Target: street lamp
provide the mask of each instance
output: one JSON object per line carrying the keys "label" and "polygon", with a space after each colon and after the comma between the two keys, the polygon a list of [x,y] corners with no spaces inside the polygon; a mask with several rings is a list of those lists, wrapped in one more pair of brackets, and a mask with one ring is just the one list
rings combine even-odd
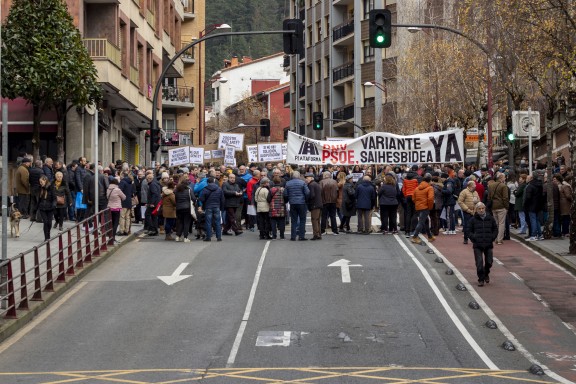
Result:
{"label": "street lamp", "polygon": [[255,136],[256,144],[258,144],[258,128],[262,127],[259,125],[247,125],[243,123],[239,123],[237,126],[229,130],[228,132],[233,131],[237,129],[248,128],[254,128],[255,130]]}
{"label": "street lamp", "polygon": [[383,84],[372,81],[368,81],[364,83],[365,88],[366,87],[370,87],[374,86],[384,92],[384,102],[386,105],[387,101],[387,84],[385,80]]}
{"label": "street lamp", "polygon": [[[444,30],[456,34],[465,38],[474,44],[486,54],[488,67],[490,68],[490,64],[492,55],[486,46],[474,38],[461,31],[449,27],[431,24],[393,24],[392,27],[405,27],[411,33],[416,33],[421,31],[424,29],[433,29]],[[493,164],[492,148],[493,144],[492,129],[492,95],[491,76],[489,70],[486,82],[487,82],[487,112],[488,116],[487,123],[487,131],[488,163],[488,167],[492,168]]]}
{"label": "street lamp", "polygon": [[[203,83],[202,68],[202,49],[203,48],[199,47],[198,60],[199,67],[198,68],[198,99],[199,129],[199,140],[200,144],[205,144],[204,116],[204,112],[202,104],[202,100],[205,95]],[[200,39],[205,36],[217,30],[231,30],[231,26],[222,22],[217,24],[212,24],[206,27],[204,30],[200,31],[199,36]]]}

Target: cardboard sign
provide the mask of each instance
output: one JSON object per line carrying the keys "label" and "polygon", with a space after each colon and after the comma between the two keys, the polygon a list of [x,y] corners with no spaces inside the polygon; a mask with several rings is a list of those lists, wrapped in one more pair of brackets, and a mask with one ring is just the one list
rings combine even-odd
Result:
{"label": "cardboard sign", "polygon": [[204,159],[205,161],[208,160],[212,159],[212,155],[210,150],[205,150],[204,153]]}
{"label": "cardboard sign", "polygon": [[189,153],[190,163],[197,164],[203,164],[204,160],[204,149],[202,148],[193,147],[189,147]]}
{"label": "cardboard sign", "polygon": [[181,147],[168,150],[169,160],[169,165],[174,166],[185,165],[190,163],[189,154],[189,146]]}
{"label": "cardboard sign", "polygon": [[211,150],[212,159],[217,159],[224,158],[224,150],[222,149]]}
{"label": "cardboard sign", "polygon": [[263,144],[258,144],[258,156],[259,162],[279,161],[283,160],[282,149],[282,143],[267,143]]}
{"label": "cardboard sign", "polygon": [[227,145],[224,151],[224,165],[230,166],[234,166],[235,164],[235,147],[228,145]]}
{"label": "cardboard sign", "polygon": [[282,153],[283,159],[281,160],[286,160],[288,149],[288,144],[286,143],[282,143]]}
{"label": "cardboard sign", "polygon": [[249,163],[253,163],[258,162],[258,146],[256,145],[247,145],[246,148],[247,153],[248,157],[248,161]]}
{"label": "cardboard sign", "polygon": [[227,146],[231,146],[238,150],[242,150],[243,146],[244,134],[240,133],[235,133],[221,132],[219,133],[218,148],[223,150]]}

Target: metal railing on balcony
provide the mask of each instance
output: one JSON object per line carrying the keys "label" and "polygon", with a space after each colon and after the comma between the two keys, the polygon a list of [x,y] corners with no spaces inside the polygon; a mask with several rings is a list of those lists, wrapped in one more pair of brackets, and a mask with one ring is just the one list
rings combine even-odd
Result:
{"label": "metal railing on balcony", "polygon": [[[184,60],[195,60],[194,51],[195,53],[194,47],[190,48],[185,51],[184,52],[181,57]],[[182,42],[181,45],[181,49],[185,49],[184,48],[191,43],[191,41],[187,41],[189,42]]]}
{"label": "metal railing on balcony", "polygon": [[338,40],[349,35],[354,32],[354,20],[352,19],[348,21],[333,28],[333,42]]}
{"label": "metal railing on balcony", "polygon": [[350,62],[333,69],[333,82],[336,82],[349,76],[355,75],[354,74],[354,66],[353,62]]}
{"label": "metal railing on balcony", "polygon": [[162,101],[173,101],[187,103],[193,103],[194,97],[194,90],[192,87],[172,86],[166,86],[168,87],[163,87],[162,92]]}
{"label": "metal railing on balcony", "polygon": [[130,68],[130,80],[134,85],[139,86],[140,81],[139,80],[139,70],[131,65]]}
{"label": "metal railing on balcony", "polygon": [[340,120],[348,120],[354,118],[354,104],[350,104],[339,108],[337,108],[333,110],[333,119]]}
{"label": "metal railing on balcony", "polygon": [[147,9],[146,8],[145,17],[147,22],[154,30],[155,28],[155,14],[149,10]]}
{"label": "metal railing on balcony", "polygon": [[83,40],[84,45],[92,59],[103,60],[107,60],[119,68],[121,68],[121,50],[105,38],[87,38]]}

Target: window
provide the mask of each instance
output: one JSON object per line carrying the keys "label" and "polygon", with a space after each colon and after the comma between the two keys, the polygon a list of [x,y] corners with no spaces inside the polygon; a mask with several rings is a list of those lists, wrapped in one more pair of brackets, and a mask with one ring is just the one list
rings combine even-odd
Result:
{"label": "window", "polygon": [[307,31],[306,41],[306,45],[309,47],[313,45],[312,35],[313,37],[312,30],[312,26],[308,26]]}
{"label": "window", "polygon": [[177,131],[176,128],[176,121],[174,115],[165,115],[167,116],[163,117],[162,124],[163,129],[165,130],[167,134],[175,133]]}
{"label": "window", "polygon": [[368,19],[369,17],[369,12],[374,9],[374,0],[364,0],[363,3],[364,15],[364,19]]}
{"label": "window", "polygon": [[312,75],[311,77],[312,71],[312,66],[310,65],[306,67],[306,85],[311,85],[312,81]]}
{"label": "window", "polygon": [[328,38],[330,35],[330,19],[328,14],[324,19],[324,24],[325,38]]}
{"label": "window", "polygon": [[329,77],[330,69],[330,55],[329,57],[328,55],[324,57],[323,74],[323,78],[325,79]]}
{"label": "window", "polygon": [[316,61],[314,77],[314,81],[317,82],[321,80],[321,61],[319,60]]}
{"label": "window", "polygon": [[373,62],[375,59],[375,49],[371,47],[370,46],[368,41],[364,41],[363,52],[364,59],[364,63]]}

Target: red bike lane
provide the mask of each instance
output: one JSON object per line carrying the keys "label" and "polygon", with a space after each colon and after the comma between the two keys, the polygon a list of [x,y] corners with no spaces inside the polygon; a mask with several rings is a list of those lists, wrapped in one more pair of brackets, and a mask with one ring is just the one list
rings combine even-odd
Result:
{"label": "red bike lane", "polygon": [[494,245],[494,263],[490,276],[490,283],[478,288],[473,252],[471,243],[467,245],[463,244],[463,236],[459,231],[457,235],[439,235],[433,245],[464,277],[496,316],[531,355],[539,362],[566,379],[576,382],[576,276],[565,270],[516,240],[504,241],[503,245]]}

